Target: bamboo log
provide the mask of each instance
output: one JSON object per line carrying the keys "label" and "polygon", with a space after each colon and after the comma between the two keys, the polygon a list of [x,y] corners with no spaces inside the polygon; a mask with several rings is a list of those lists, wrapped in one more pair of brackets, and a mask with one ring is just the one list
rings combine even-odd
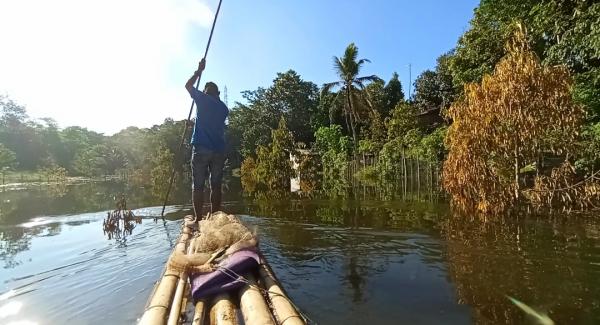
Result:
{"label": "bamboo log", "polygon": [[186,316],[188,302],[191,298],[191,286],[189,281],[186,281],[186,283],[183,297],[182,302],[182,306],[180,310],[180,317],[184,320],[182,321],[187,321],[187,314]]}
{"label": "bamboo log", "polygon": [[203,325],[205,322],[205,315],[206,317],[205,309],[206,303],[204,300],[200,300],[196,302],[195,307],[194,317],[192,323],[194,325]]}
{"label": "bamboo log", "polygon": [[245,277],[251,285],[245,285],[240,291],[239,297],[240,301],[240,307],[244,319],[244,323],[248,325],[275,325],[274,321],[271,314],[268,306],[263,296],[256,286],[256,280],[251,274],[245,276]]}
{"label": "bamboo log", "polygon": [[223,293],[216,296],[210,309],[210,325],[236,325],[238,324],[235,310],[235,306],[233,304],[229,295],[225,293]]}
{"label": "bamboo log", "polygon": [[[148,325],[165,324],[169,313],[171,303],[173,299],[175,288],[180,277],[179,273],[169,268],[168,263],[159,282],[156,286],[156,288],[139,323],[141,325]],[[184,227],[172,254],[176,252],[185,252],[186,245],[191,235],[191,228],[188,227],[190,220],[190,216],[186,216],[184,223]]]}
{"label": "bamboo log", "polygon": [[[184,293],[187,285],[188,274],[186,271],[182,271],[178,282],[170,312],[168,319],[167,325],[178,325],[182,309],[182,305],[184,307],[183,301],[185,297]],[[190,238],[187,250],[187,254],[190,255],[195,242],[195,238]]]}
{"label": "bamboo log", "polygon": [[273,307],[275,315],[280,325],[305,325],[305,322],[294,307],[290,302],[288,297],[286,296],[278,282],[271,271],[266,264],[261,264],[259,270],[260,276],[265,286],[268,291],[268,295]]}

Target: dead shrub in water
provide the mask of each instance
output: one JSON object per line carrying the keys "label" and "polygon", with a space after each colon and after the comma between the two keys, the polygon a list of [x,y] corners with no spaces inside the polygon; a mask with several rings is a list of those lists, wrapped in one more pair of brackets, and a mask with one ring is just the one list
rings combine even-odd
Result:
{"label": "dead shrub in water", "polygon": [[[530,48],[524,30],[519,26],[507,46],[507,54],[497,65],[493,74],[484,76],[480,84],[469,84],[465,86],[464,95],[449,108],[448,116],[453,121],[445,140],[449,153],[443,168],[443,185],[450,195],[453,206],[462,210],[495,215],[505,212],[523,203],[535,203],[537,208],[545,208],[549,200],[525,195],[525,191],[531,188],[531,177],[540,189],[552,178],[542,177],[544,157],[553,156],[565,161],[574,155],[583,116],[583,109],[573,102],[571,95],[572,80],[566,68],[561,66],[545,67]],[[569,199],[576,202],[580,197],[576,196]],[[576,176],[568,181],[576,181]]]}
{"label": "dead shrub in water", "polygon": [[575,167],[566,160],[560,167],[553,169],[550,176],[541,175],[535,179],[534,187],[525,192],[534,209],[538,210],[542,209],[549,210],[586,210],[592,208],[598,208],[597,204],[600,200],[600,179],[597,172],[582,180],[577,173]]}
{"label": "dead shrub in water", "polygon": [[117,210],[109,211],[106,218],[103,222],[103,230],[105,235],[107,235],[109,240],[113,238],[117,240],[124,240],[127,235],[131,235],[136,224],[141,224],[142,220],[140,216],[135,216],[132,211],[127,209],[125,197],[121,197],[121,199],[117,200]]}

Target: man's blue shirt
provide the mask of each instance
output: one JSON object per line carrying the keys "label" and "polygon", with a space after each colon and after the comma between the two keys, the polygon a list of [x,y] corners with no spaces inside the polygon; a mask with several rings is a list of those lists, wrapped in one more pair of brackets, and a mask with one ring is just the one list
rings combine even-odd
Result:
{"label": "man's blue shirt", "polygon": [[225,152],[225,147],[224,131],[225,125],[225,120],[228,115],[228,109],[222,101],[216,97],[210,96],[194,88],[189,91],[197,106],[197,114],[191,143],[195,146],[204,148],[216,152]]}

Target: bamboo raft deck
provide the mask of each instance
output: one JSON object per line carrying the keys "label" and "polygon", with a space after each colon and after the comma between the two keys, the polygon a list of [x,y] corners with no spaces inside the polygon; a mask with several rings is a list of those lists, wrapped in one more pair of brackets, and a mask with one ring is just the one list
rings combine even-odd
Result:
{"label": "bamboo raft deck", "polygon": [[[294,325],[303,325],[307,322],[296,309],[288,297],[263,256],[261,254],[259,269],[253,274],[242,274],[247,282],[241,289],[232,292],[222,293],[209,298],[193,301],[187,272],[170,269],[168,261],[160,279],[155,285],[139,323],[141,325],[177,324],[212,325],[232,325],[236,324],[261,325],[275,324]],[[194,222],[192,216],[186,216],[182,226],[182,231],[171,255],[177,252],[190,254],[192,242],[198,225]],[[190,320],[188,311],[193,310],[193,316]]]}

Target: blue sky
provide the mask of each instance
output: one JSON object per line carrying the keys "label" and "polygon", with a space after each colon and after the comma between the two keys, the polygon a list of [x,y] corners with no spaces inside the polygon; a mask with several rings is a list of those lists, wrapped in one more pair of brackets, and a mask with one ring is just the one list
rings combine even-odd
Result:
{"label": "blue sky", "polygon": [[[184,119],[191,100],[182,86],[194,70],[203,53],[218,0],[52,0],[2,0],[0,4],[0,37],[3,41],[3,49],[0,53],[0,95],[7,95],[26,107],[32,118],[52,117],[63,127],[77,124],[109,135],[129,125],[147,127],[160,123],[167,117]],[[332,55],[341,56],[346,46],[353,41],[359,48],[359,57],[372,60],[364,68],[363,75],[376,74],[387,81],[396,70],[400,75],[404,90],[408,92],[408,63],[412,65],[413,80],[423,70],[434,67],[437,56],[453,48],[458,38],[467,28],[478,0],[455,1],[433,0],[412,1],[354,0],[269,0],[223,0],[222,10],[216,28],[203,81],[213,80],[222,88],[227,85],[230,105],[241,98],[240,91],[269,86],[276,73],[294,69],[305,79],[320,84],[337,79],[332,67]]]}
{"label": "blue sky", "polygon": [[[473,0],[453,1],[432,0],[410,1],[355,0],[351,1],[328,0],[276,1],[259,0],[255,1],[224,1],[208,61],[206,80],[213,79],[220,85],[227,85],[231,105],[232,99],[239,99],[239,91],[269,85],[277,72],[294,69],[305,79],[320,84],[335,80],[336,76],[332,68],[332,55],[341,56],[346,46],[353,41],[359,48],[359,57],[371,59],[372,63],[365,66],[362,74],[376,74],[388,81],[394,71],[399,72],[406,95],[409,81],[408,64],[412,65],[413,80],[423,70],[434,67],[438,56],[454,47],[458,38],[466,29],[478,2]],[[197,39],[197,52],[201,54],[208,30],[200,30],[191,37]]]}

